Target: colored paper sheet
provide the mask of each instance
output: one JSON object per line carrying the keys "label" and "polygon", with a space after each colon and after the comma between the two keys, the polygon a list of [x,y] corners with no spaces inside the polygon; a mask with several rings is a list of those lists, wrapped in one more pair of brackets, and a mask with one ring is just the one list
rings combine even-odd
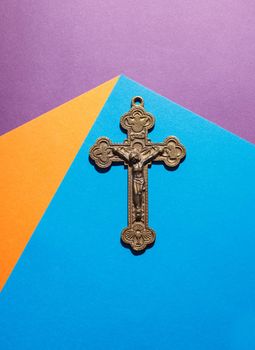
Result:
{"label": "colored paper sheet", "polygon": [[255,7],[255,0],[159,0],[155,1],[141,0],[56,0],[52,1],[14,0],[1,0],[3,10],[0,23],[1,43],[0,70],[0,134],[88,90],[111,77],[123,73],[167,97],[206,117],[227,129],[255,143],[255,120],[254,116],[255,104],[255,23],[254,19]]}
{"label": "colored paper sheet", "polygon": [[[253,349],[255,345],[253,328],[255,312],[254,246],[255,242],[253,215],[254,207],[255,147],[247,142],[126,78],[121,76],[48,208],[0,296],[0,342],[3,349],[60,349],[113,350],[148,349],[200,350]],[[149,135],[152,141],[158,142],[163,140],[169,135],[176,135],[186,147],[187,157],[177,170],[171,172],[161,165],[153,165],[149,170],[149,225],[158,233],[155,245],[144,254],[136,256],[120,244],[120,233],[127,223],[127,170],[122,166],[114,166],[106,173],[98,172],[89,160],[89,150],[99,136],[106,136],[115,142],[121,142],[126,138],[119,126],[120,116],[129,109],[131,97],[139,94],[144,98],[146,110],[154,114],[156,120],[155,127]]]}
{"label": "colored paper sheet", "polygon": [[0,230],[0,290],[1,290],[51,199],[85,138],[118,79],[115,78],[70,101],[22,126],[4,135],[0,139],[1,164],[2,168],[0,176],[1,213]]}

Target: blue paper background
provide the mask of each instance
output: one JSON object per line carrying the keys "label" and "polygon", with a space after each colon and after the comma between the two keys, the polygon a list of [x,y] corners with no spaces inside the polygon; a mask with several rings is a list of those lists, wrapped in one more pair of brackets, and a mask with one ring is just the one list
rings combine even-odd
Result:
{"label": "blue paper background", "polygon": [[[254,209],[255,150],[254,146],[126,78],[121,77],[39,225],[1,295],[0,300],[0,339],[1,349],[107,349],[114,350],[135,349],[212,350],[239,349],[255,349],[255,269],[254,250],[255,246]],[[155,128],[149,135],[153,142],[161,141],[169,135],[176,135],[187,149],[187,157],[176,171],[168,171],[161,165],[153,165],[149,170],[149,215],[150,225],[157,233],[156,244],[143,255],[135,256],[120,244],[120,232],[127,224],[127,171],[121,166],[113,166],[107,173],[99,173],[90,163],[88,157],[89,149],[99,136],[108,136],[114,142],[121,142],[126,138],[119,127],[120,116],[129,109],[130,99],[137,94],[143,96],[146,110],[154,114],[156,118]]]}

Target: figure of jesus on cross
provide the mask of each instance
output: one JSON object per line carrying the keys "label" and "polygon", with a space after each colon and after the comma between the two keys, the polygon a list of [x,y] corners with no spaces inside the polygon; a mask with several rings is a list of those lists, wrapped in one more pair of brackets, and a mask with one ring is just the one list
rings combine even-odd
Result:
{"label": "figure of jesus on cross", "polygon": [[146,189],[144,174],[144,166],[148,163],[154,158],[158,155],[163,153],[163,147],[159,147],[155,146],[147,156],[144,156],[136,150],[130,151],[125,150],[121,147],[117,147],[113,149],[113,153],[117,155],[124,160],[124,162],[130,165],[132,173],[132,180],[133,198],[133,202],[135,210],[135,217],[138,222],[142,219],[142,198],[143,193]]}
{"label": "figure of jesus on cross", "polygon": [[107,137],[100,137],[90,151],[90,157],[94,160],[96,165],[101,168],[108,168],[113,163],[123,162],[128,168],[128,227],[122,231],[122,241],[126,244],[130,245],[134,251],[142,251],[155,242],[155,233],[148,225],[148,167],[153,162],[162,162],[169,167],[176,167],[185,156],[185,148],[180,143],[176,137],[172,136],[167,137],[163,143],[153,143],[147,138],[148,131],[154,126],[154,117],[149,113],[145,112],[144,107],[144,102],[142,97],[137,96],[132,99],[130,111],[121,117],[121,125],[123,129],[127,130],[128,137],[123,144],[113,144]]}

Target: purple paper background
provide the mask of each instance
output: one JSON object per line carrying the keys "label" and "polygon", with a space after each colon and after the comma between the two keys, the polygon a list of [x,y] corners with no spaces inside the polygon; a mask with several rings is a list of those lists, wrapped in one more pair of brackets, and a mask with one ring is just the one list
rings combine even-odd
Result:
{"label": "purple paper background", "polygon": [[255,142],[255,120],[253,115],[255,108],[255,0],[160,0],[156,1],[86,0],[1,0],[0,6],[1,10],[0,33],[1,39],[0,92],[1,119],[0,132],[3,133],[17,126],[115,76],[122,73],[250,141]]}

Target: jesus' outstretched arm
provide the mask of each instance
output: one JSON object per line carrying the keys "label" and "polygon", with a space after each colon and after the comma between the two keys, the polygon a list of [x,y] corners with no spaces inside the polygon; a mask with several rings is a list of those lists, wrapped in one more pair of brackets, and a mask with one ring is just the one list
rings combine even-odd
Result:
{"label": "jesus' outstretched arm", "polygon": [[112,151],[113,151],[113,154],[117,155],[121,158],[126,162],[130,161],[129,160],[129,156],[130,152],[128,151],[123,147],[114,147]]}
{"label": "jesus' outstretched arm", "polygon": [[164,150],[163,146],[153,146],[149,151],[147,155],[143,158],[143,164],[145,164],[149,162],[158,156],[158,155],[163,153],[164,151]]}

